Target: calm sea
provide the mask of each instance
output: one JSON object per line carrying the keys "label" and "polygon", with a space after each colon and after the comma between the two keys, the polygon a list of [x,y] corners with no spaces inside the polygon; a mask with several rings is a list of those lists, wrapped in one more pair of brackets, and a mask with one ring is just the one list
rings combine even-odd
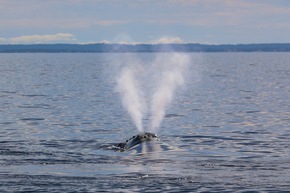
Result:
{"label": "calm sea", "polygon": [[[142,153],[133,150],[125,152],[115,152],[109,148],[112,144],[122,142],[138,132],[126,111],[122,106],[120,97],[116,90],[116,76],[125,63],[143,62],[144,68],[152,68],[151,62],[157,57],[169,57],[171,53],[144,53],[140,54],[102,53],[14,54],[0,54],[0,192],[207,192],[259,191],[272,192],[290,191],[290,53],[257,53],[188,53],[191,58],[190,66],[186,74],[184,87],[176,91],[172,102],[166,109],[166,115],[157,133],[160,139],[155,145],[155,151]],[[148,122],[148,116],[143,119],[145,126]]]}

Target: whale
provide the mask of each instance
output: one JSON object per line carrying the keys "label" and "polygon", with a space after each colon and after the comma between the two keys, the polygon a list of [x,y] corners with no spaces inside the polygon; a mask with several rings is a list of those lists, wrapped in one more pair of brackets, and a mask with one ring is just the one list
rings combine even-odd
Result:
{"label": "whale", "polygon": [[156,134],[148,132],[142,132],[137,135],[135,135],[130,138],[124,142],[119,143],[115,145],[121,152],[124,151],[131,149],[140,144],[149,141],[158,140],[158,138]]}

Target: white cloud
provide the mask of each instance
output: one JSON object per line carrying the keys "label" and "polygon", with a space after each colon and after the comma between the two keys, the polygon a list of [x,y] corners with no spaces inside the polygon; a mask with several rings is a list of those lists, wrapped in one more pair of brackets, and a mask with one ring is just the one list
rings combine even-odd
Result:
{"label": "white cloud", "polygon": [[169,43],[177,44],[186,43],[179,37],[164,36],[158,39],[145,41],[146,42],[133,41],[131,37],[130,36],[126,34],[125,36],[123,33],[121,37],[120,33],[118,36],[111,41],[107,40],[103,40],[99,42],[95,42],[93,43],[97,43],[114,44],[112,43],[121,44],[133,45],[144,44],[171,44]]}
{"label": "white cloud", "polygon": [[[158,39],[152,40],[151,40],[144,42],[133,41],[128,35],[126,36],[122,36],[121,40],[120,38],[120,34],[117,39],[116,37],[113,41],[105,40],[103,40],[99,42],[94,42],[97,43],[102,43],[109,44],[113,43],[122,44],[132,45],[145,44],[171,44],[169,43],[178,44],[185,43],[182,39],[178,37],[174,37],[164,36]],[[127,38],[124,38],[125,37]]]}
{"label": "white cloud", "polygon": [[0,42],[2,43],[13,44],[26,44],[43,43],[51,43],[68,42],[72,42],[76,41],[76,39],[74,35],[69,33],[58,33],[56,34],[38,35],[21,36],[10,38],[0,38]]}
{"label": "white cloud", "polygon": [[99,43],[110,44],[111,42],[107,40],[103,40]]}
{"label": "white cloud", "polygon": [[181,38],[177,37],[162,37],[156,40],[150,41],[150,43],[157,44],[163,44],[174,43],[178,44],[179,43],[184,43],[184,42]]}

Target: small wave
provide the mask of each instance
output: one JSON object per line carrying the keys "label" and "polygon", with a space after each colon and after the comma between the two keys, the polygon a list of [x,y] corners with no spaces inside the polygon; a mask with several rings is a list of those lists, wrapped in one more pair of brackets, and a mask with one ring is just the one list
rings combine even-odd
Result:
{"label": "small wave", "polygon": [[177,114],[167,114],[166,113],[165,118],[174,118],[181,117],[185,117],[185,115]]}
{"label": "small wave", "polygon": [[46,119],[44,118],[22,118],[19,120],[24,121],[41,121]]}
{"label": "small wave", "polygon": [[44,97],[48,95],[40,94],[23,94],[20,96],[29,97]]}
{"label": "small wave", "polygon": [[51,105],[43,104],[26,104],[24,105],[18,105],[19,108],[26,108],[24,109],[28,108],[27,109],[33,108],[31,109],[35,108],[36,110],[36,108],[43,109],[48,109],[52,106]]}

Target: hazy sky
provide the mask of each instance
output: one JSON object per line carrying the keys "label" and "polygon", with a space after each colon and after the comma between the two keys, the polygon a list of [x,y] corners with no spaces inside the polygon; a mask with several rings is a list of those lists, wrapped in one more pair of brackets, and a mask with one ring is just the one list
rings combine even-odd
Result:
{"label": "hazy sky", "polygon": [[163,42],[220,44],[231,43],[290,43],[290,0],[0,0],[0,44],[15,43],[91,43],[102,42],[125,43],[154,43]]}

